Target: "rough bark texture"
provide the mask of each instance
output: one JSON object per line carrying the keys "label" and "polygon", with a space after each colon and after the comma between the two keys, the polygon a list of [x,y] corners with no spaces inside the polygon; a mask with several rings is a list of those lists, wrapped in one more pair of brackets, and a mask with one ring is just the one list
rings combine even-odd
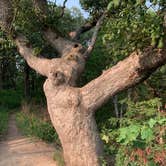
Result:
{"label": "rough bark texture", "polygon": [[46,95],[48,108],[51,120],[58,134],[62,144],[66,165],[71,166],[99,166],[99,156],[102,155],[102,144],[99,136],[94,118],[92,113],[88,113],[83,104],[82,103],[82,97],[79,89],[68,86],[64,86],[62,85],[54,87],[49,79],[47,79],[44,85],[44,91]]}
{"label": "rough bark texture", "polygon": [[99,108],[102,104],[108,101],[108,99],[116,94],[121,91],[136,85],[137,84],[144,80],[160,66],[166,63],[166,49],[161,50],[159,49],[154,49],[150,47],[141,52],[136,52],[132,53],[129,57],[124,60],[119,62],[118,64],[107,70],[103,72],[103,74],[99,77],[86,85],[81,89],[83,96],[84,103],[86,106],[88,110],[95,110]]}

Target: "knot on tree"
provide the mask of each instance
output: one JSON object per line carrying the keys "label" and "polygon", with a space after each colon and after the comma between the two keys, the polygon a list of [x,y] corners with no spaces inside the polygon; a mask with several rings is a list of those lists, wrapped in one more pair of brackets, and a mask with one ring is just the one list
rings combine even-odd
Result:
{"label": "knot on tree", "polygon": [[65,83],[66,83],[65,75],[63,73],[59,71],[58,71],[53,72],[52,70],[49,74],[49,78],[48,76],[49,79],[52,83],[52,85],[57,86],[61,85]]}

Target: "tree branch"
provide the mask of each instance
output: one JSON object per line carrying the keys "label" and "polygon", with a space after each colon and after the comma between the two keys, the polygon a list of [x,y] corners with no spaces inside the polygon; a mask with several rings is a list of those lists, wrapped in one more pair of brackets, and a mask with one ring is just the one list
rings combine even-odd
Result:
{"label": "tree branch", "polygon": [[59,17],[58,18],[58,19],[62,17],[63,17],[66,6],[65,7],[67,0],[64,0],[63,5],[61,8],[61,13]]}
{"label": "tree branch", "polygon": [[19,52],[24,58],[27,62],[29,66],[39,73],[44,76],[47,76],[48,77],[50,69],[51,64],[51,60],[43,58],[36,57],[33,52],[33,50],[29,45],[27,40],[24,36],[20,35],[19,35],[15,38],[15,42]]}
{"label": "tree branch", "polygon": [[[56,31],[51,29],[51,28],[47,27],[49,28],[45,28],[43,31],[44,36],[45,40],[49,42],[53,48],[55,48],[60,55],[61,56],[62,56],[68,52],[70,52],[73,48],[74,47],[77,45],[79,45],[79,43],[73,42],[59,35]],[[43,20],[43,18],[41,14],[42,14],[46,17],[48,9],[47,1],[45,0],[33,0],[35,10],[38,11],[42,11],[40,12],[39,12],[39,15],[36,11],[36,15],[40,18],[38,19]],[[63,8],[65,8],[65,3],[66,5],[67,0],[65,0],[63,4]]]}
{"label": "tree branch", "polygon": [[146,79],[146,78],[150,76],[150,74],[154,72],[157,68],[166,63],[166,48],[162,50],[160,49],[154,49],[151,47],[147,47],[149,48],[144,49],[144,52],[135,52],[133,53],[128,57],[124,60],[119,62],[118,64],[107,70],[103,72],[103,74],[83,87],[81,89],[83,98],[83,102],[85,106],[87,106],[88,111],[89,110],[93,110],[93,111],[100,107],[103,103],[107,102],[109,98],[113,96],[119,92],[124,90],[130,87],[132,87]]}
{"label": "tree branch", "polygon": [[53,48],[55,48],[60,55],[61,56],[63,56],[70,52],[72,49],[80,45],[79,43],[73,42],[60,36],[54,31],[51,29],[49,28],[43,31],[44,35],[44,38],[50,43]]}
{"label": "tree branch", "polygon": [[72,40],[79,40],[82,33],[86,32],[90,30],[96,25],[97,21],[98,20],[94,20],[91,22],[89,22],[82,26],[76,30],[69,33],[69,37],[70,36]]}
{"label": "tree branch", "polygon": [[103,22],[106,12],[100,17],[100,18],[97,22],[94,32],[91,39],[91,42],[86,51],[84,54],[84,57],[88,58],[90,54],[94,48],[97,38],[98,33],[100,29],[101,25]]}

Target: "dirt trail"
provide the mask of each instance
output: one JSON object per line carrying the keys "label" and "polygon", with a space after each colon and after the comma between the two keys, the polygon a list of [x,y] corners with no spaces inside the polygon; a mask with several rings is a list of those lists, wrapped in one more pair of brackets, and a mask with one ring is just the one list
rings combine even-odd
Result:
{"label": "dirt trail", "polygon": [[53,155],[55,151],[55,148],[41,141],[35,140],[22,136],[18,130],[17,126],[16,125],[15,116],[14,114],[10,116],[9,123],[8,133],[5,140],[0,142],[0,166],[56,166],[56,164],[54,160],[53,159]]}

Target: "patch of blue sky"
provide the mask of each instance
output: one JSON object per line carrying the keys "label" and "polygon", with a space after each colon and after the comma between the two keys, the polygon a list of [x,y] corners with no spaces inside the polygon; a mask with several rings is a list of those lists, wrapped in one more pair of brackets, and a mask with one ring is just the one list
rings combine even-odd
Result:
{"label": "patch of blue sky", "polygon": [[[76,8],[80,9],[81,12],[86,19],[89,15],[88,12],[84,11],[81,7],[80,2],[79,4],[79,0],[68,0],[66,4],[66,7],[70,9],[73,7],[78,7]],[[56,0],[56,4],[59,5],[61,5],[62,7],[64,0]]]}

